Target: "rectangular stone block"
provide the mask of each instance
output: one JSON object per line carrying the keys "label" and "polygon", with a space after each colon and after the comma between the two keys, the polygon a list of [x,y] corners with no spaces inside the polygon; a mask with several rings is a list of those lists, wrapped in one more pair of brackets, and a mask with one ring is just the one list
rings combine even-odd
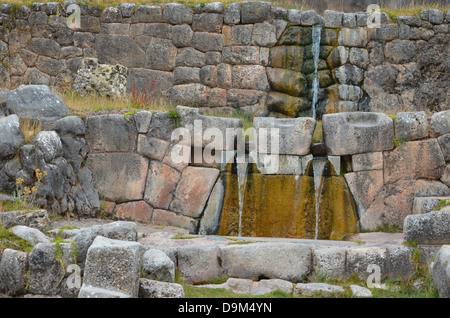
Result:
{"label": "rectangular stone block", "polygon": [[394,128],[392,119],[386,115],[381,113],[339,113],[335,114],[328,114],[324,115],[322,120],[324,140],[328,155],[351,155],[370,152],[377,152],[394,148],[393,140],[394,136]]}
{"label": "rectangular stone block", "polygon": [[372,153],[357,154],[353,155],[352,158],[352,163],[353,171],[355,172],[367,170],[379,170],[383,169],[383,152],[370,152]]}

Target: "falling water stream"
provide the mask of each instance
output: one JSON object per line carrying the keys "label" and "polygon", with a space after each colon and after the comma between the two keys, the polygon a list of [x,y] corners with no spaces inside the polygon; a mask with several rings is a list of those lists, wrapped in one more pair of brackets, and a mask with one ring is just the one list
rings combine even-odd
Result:
{"label": "falling water stream", "polygon": [[326,164],[328,160],[327,158],[319,158],[317,159],[313,159],[312,163],[313,165],[314,182],[315,198],[315,214],[316,218],[315,223],[315,234],[314,239],[318,239],[319,225],[320,221],[319,214],[321,194],[324,180],[323,175],[324,169]]}
{"label": "falling water stream", "polygon": [[248,159],[246,156],[243,160],[238,160],[237,163],[238,184],[239,190],[239,225],[238,236],[241,237],[242,235],[242,216],[244,201],[245,189],[247,177]]}
{"label": "falling water stream", "polygon": [[312,27],[312,52],[314,60],[314,74],[312,88],[312,116],[316,120],[316,106],[318,98],[319,83],[317,73],[318,75],[318,66],[320,50],[321,35],[322,25],[316,25]]}

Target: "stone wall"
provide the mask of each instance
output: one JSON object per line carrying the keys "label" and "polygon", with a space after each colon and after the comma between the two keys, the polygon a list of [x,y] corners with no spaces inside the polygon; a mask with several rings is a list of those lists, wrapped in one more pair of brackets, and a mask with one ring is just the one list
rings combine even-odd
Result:
{"label": "stone wall", "polygon": [[[420,18],[411,16],[399,17],[395,23],[382,13],[380,28],[367,28],[367,13],[346,13],[326,10],[321,17],[313,11],[302,11],[272,7],[269,2],[251,2],[235,3],[225,6],[218,2],[188,7],[179,4],[167,4],[163,7],[148,5],[123,4],[101,10],[95,6],[82,6],[80,28],[68,29],[66,9],[72,0],[61,5],[57,3],[35,3],[29,7],[0,6],[0,86],[16,87],[21,84],[41,84],[71,88],[84,57],[93,57],[103,64],[121,64],[128,69],[128,89],[142,90],[155,82],[157,95],[166,97],[175,104],[207,108],[229,113],[237,109],[264,116],[291,117],[311,115],[314,79],[318,78],[317,114],[351,111],[375,111],[393,114],[402,111],[421,111],[434,112],[448,109],[449,101],[448,83],[449,13],[432,9],[421,12]],[[317,77],[312,43],[317,39],[321,38],[317,64]]]}
{"label": "stone wall", "polygon": [[[111,114],[84,118],[61,115],[66,106],[45,86],[21,86],[8,94],[6,101],[1,104],[0,125],[0,192],[12,194],[16,188],[18,178],[31,189],[37,183],[38,171],[47,171],[36,194],[38,204],[47,208],[54,214],[72,213],[82,216],[97,216],[100,212],[113,214],[119,218],[173,225],[185,228],[194,233],[216,233],[220,222],[225,192],[223,176],[230,172],[227,164],[233,162],[241,143],[236,143],[236,131],[243,127],[240,119],[206,116],[196,108],[177,106],[176,111],[164,112],[140,111],[133,115]],[[328,156],[336,175],[344,176],[353,197],[361,229],[372,230],[384,225],[393,225],[402,228],[405,217],[413,212],[414,198],[419,197],[450,197],[450,156],[448,144],[450,133],[450,111],[442,111],[427,117],[425,112],[398,113],[395,120],[382,113],[351,112],[323,116],[324,153],[315,153],[311,138],[316,124],[313,118],[284,119],[255,118],[255,132],[263,128],[280,128],[279,153],[275,170],[264,164],[268,149],[249,147],[251,161],[262,175],[282,175],[305,176],[313,169],[308,168],[315,156]],[[33,139],[25,143],[19,118],[31,112],[31,105],[40,109],[49,117],[40,118],[48,125]],[[184,127],[189,134],[181,143],[178,139],[172,140],[172,134],[178,127]],[[214,128],[224,136],[223,141],[211,140],[207,133],[207,128]],[[16,109],[16,100],[31,101],[35,103]],[[209,161],[206,156],[213,144],[216,150]],[[178,161],[175,155],[182,156],[183,161]],[[53,113],[48,112],[43,105],[48,106]],[[225,140],[229,134],[232,142]],[[236,196],[233,205],[239,201]]]}

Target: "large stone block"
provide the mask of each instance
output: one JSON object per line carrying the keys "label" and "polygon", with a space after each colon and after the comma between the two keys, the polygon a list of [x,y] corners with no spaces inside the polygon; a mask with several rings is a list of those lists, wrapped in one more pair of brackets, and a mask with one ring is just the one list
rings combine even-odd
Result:
{"label": "large stone block", "polygon": [[69,110],[63,100],[52,92],[47,85],[22,85],[9,93],[5,101],[6,103],[5,107],[8,112],[17,115],[23,119],[29,119],[34,122],[41,122],[43,128],[49,126],[51,122],[55,121],[68,114]]}
{"label": "large stone block", "polygon": [[262,277],[283,279],[294,283],[303,281],[311,271],[311,247],[306,245],[287,243],[254,243],[243,245],[228,246],[220,248],[220,257],[222,264],[223,271],[227,276],[253,279]]}
{"label": "large stone block", "polygon": [[123,202],[133,200],[142,200],[144,191],[148,165],[148,159],[134,153],[127,153],[115,153],[93,154],[89,155],[87,162],[87,166],[91,169],[93,176],[93,185],[99,190],[99,195],[104,197],[107,201]]}
{"label": "large stone block", "polygon": [[24,138],[20,129],[19,117],[16,115],[10,115],[0,119],[0,131],[2,131],[0,138],[0,158],[6,158],[11,156],[15,154],[20,146],[23,142]]}
{"label": "large stone block", "polygon": [[313,267],[313,272],[317,277],[321,277],[321,275],[326,275],[327,279],[345,279],[346,277],[345,267],[346,255],[346,249],[339,247],[318,247],[312,249]]}
{"label": "large stone block", "polygon": [[155,70],[168,71],[173,71],[176,64],[177,48],[173,45],[171,40],[156,38],[152,38],[146,52],[146,56],[145,67],[150,68]]}
{"label": "large stone block", "polygon": [[171,89],[170,98],[172,102],[189,106],[203,107],[208,106],[208,101],[210,90],[208,86],[203,85],[199,83],[188,84],[176,85]]}
{"label": "large stone block", "polygon": [[199,231],[198,231],[200,235],[206,235],[217,234],[219,229],[221,215],[222,211],[223,203],[225,192],[224,181],[220,177],[216,183],[212,191],[207,204],[202,218],[200,222]]}
{"label": "large stone block", "polygon": [[259,23],[263,22],[268,19],[270,14],[271,6],[270,2],[260,2],[244,1],[241,5],[241,24],[248,24]]}
{"label": "large stone block", "polygon": [[181,174],[177,171],[168,166],[157,161],[151,161],[150,163],[148,175],[147,176],[146,187],[144,195],[144,199],[152,205],[153,207],[158,208],[167,209],[172,200],[176,185],[180,178]]}
{"label": "large stone block", "polygon": [[290,118],[295,118],[298,114],[311,108],[310,102],[306,98],[302,97],[296,97],[286,94],[272,91],[268,95],[266,104],[269,110],[275,112],[282,114]]}
{"label": "large stone block", "polygon": [[368,36],[367,29],[365,28],[357,28],[353,29],[347,28],[342,28],[339,34],[339,44],[344,46],[357,47],[365,47],[368,41]]}
{"label": "large stone block", "polygon": [[95,47],[100,64],[120,64],[132,68],[139,68],[144,66],[146,61],[144,49],[143,51],[136,42],[128,36],[120,35],[98,34],[95,38]]}
{"label": "large stone block", "polygon": [[174,283],[163,282],[142,278],[139,281],[139,298],[184,298],[185,296],[184,290],[182,285]]}
{"label": "large stone block", "polygon": [[412,241],[418,244],[442,244],[450,241],[450,212],[438,211],[435,211],[424,214],[420,214],[408,215],[405,219],[403,228],[405,241]]}
{"label": "large stone block", "polygon": [[354,172],[372,170],[379,170],[383,169],[383,152],[375,152],[371,153],[357,154],[352,156],[352,167]]}
{"label": "large stone block", "polygon": [[12,296],[24,294],[26,290],[27,278],[28,258],[28,254],[26,252],[22,252],[10,249],[5,249],[2,254],[0,265],[0,290]]}
{"label": "large stone block", "polygon": [[385,48],[385,56],[387,61],[394,64],[404,64],[412,61],[416,54],[418,49],[415,41],[403,40],[395,40],[388,43]]}
{"label": "large stone block", "polygon": [[[388,277],[388,254],[386,248],[374,247],[364,247],[362,248],[355,248],[349,249],[347,253],[346,272],[349,278],[355,273],[359,278],[364,280],[368,279],[371,274],[379,274],[380,281]],[[372,283],[376,283],[373,280]]]}
{"label": "large stone block", "polygon": [[382,151],[394,148],[393,140],[394,136],[394,128],[392,119],[386,115],[381,113],[340,113],[336,114],[328,114],[323,116],[323,132],[325,145],[329,155],[351,155],[361,153]]}
{"label": "large stone block", "polygon": [[183,215],[195,218],[201,216],[210,193],[216,181],[219,174],[219,170],[214,168],[188,167],[183,172],[181,178],[174,194],[174,198],[170,206],[170,210],[181,212]]}
{"label": "large stone block", "polygon": [[223,47],[223,36],[222,34],[203,32],[194,32],[194,34],[192,40],[192,44],[194,48],[202,52],[217,51],[222,51]]}
{"label": "large stone block", "polygon": [[61,140],[58,134],[54,131],[42,131],[33,139],[33,143],[37,149],[41,151],[44,159],[46,163],[51,163],[55,158],[63,155],[63,150]]}
{"label": "large stone block", "polygon": [[163,15],[165,21],[172,24],[191,24],[192,22],[193,16],[193,12],[192,8],[186,6],[178,3],[169,3],[164,6],[164,10]]}
{"label": "large stone block", "polygon": [[74,242],[77,248],[78,255],[77,260],[79,264],[84,264],[88,250],[97,236],[101,236],[105,238],[127,241],[137,241],[137,227],[135,223],[131,222],[122,221],[118,221],[103,225],[98,225],[83,229],[74,237]]}
{"label": "large stone block", "polygon": [[412,214],[426,214],[424,213],[432,212],[435,208],[439,206],[440,202],[443,200],[450,200],[450,197],[416,197],[414,198]]}
{"label": "large stone block", "polygon": [[298,97],[299,96],[304,95],[307,90],[307,86],[308,84],[306,79],[302,73],[289,71],[290,70],[275,68],[267,68],[267,76],[272,90]]}
{"label": "large stone block", "polygon": [[114,211],[115,216],[120,219],[133,220],[146,223],[151,223],[153,208],[144,201],[132,201],[134,202],[129,202],[117,205]]}
{"label": "large stone block", "polygon": [[[262,153],[273,153],[276,149],[272,147],[271,140],[275,138],[277,131],[279,139],[274,141],[279,143],[279,150],[278,154],[295,155],[305,155],[309,153],[313,135],[316,123],[314,119],[306,117],[301,118],[283,119],[260,117],[255,117],[253,123],[258,137],[262,136],[267,133],[267,138],[265,142],[259,138],[258,143],[258,151]],[[277,129],[273,131],[272,129]]]}
{"label": "large stone block", "polygon": [[240,65],[259,64],[259,48],[255,46],[228,46],[224,48],[222,54],[222,59],[223,63],[234,65]]}
{"label": "large stone block", "polygon": [[410,141],[405,143],[404,145],[393,150],[384,152],[384,182],[390,183],[398,180],[407,178],[414,179],[424,178],[425,179],[440,179],[445,168],[445,160],[437,139],[425,139],[427,140]]}
{"label": "large stone block", "polygon": [[259,65],[234,65],[232,71],[232,84],[233,88],[242,89],[251,89],[264,91],[268,91],[270,88],[267,78],[266,72],[264,67]]}
{"label": "large stone block", "polygon": [[413,140],[422,139],[428,137],[428,122],[425,111],[419,112],[405,112],[397,113],[395,123],[395,134],[397,139],[409,140]]}
{"label": "large stone block", "polygon": [[86,130],[87,142],[90,148],[90,153],[107,152],[134,152],[136,148],[137,131],[133,120],[126,119],[123,115],[115,114],[105,115],[89,117],[87,120]]}
{"label": "large stone block", "polygon": [[159,225],[168,225],[182,228],[186,229],[191,233],[197,233],[198,225],[198,221],[190,217],[182,215],[181,213],[177,213],[161,209],[155,209],[153,213],[152,220],[153,223]]}
{"label": "large stone block", "polygon": [[433,281],[433,285],[438,289],[440,298],[450,298],[450,245],[443,245],[436,256],[433,268],[433,275],[432,273]]}
{"label": "large stone block", "polygon": [[220,33],[222,29],[223,21],[223,16],[222,14],[212,13],[200,13],[202,14],[197,14],[193,16],[192,27],[193,31],[198,32],[215,32]]}
{"label": "large stone block", "polygon": [[129,242],[110,239],[100,236],[98,236],[94,241],[88,250],[83,279],[83,285],[79,294],[83,295],[83,287],[90,286],[110,290],[128,295],[134,298],[138,297],[139,287],[139,281],[142,257],[141,244],[136,242]]}
{"label": "large stone block", "polygon": [[127,92],[134,90],[136,93],[146,95],[149,101],[157,100],[160,97],[165,97],[169,96],[170,89],[173,87],[174,80],[174,76],[172,72],[168,72],[152,70],[148,69],[128,69]]}
{"label": "large stone block", "polygon": [[4,228],[8,229],[8,228],[19,225],[31,227],[39,230],[44,231],[50,226],[50,220],[48,212],[45,210],[29,210],[25,211],[16,211],[4,212],[0,213],[0,221]]}
{"label": "large stone block", "polygon": [[169,256],[161,250],[149,248],[143,255],[143,266],[142,270],[148,279],[173,283],[175,279],[175,265],[173,261],[169,257]]}
{"label": "large stone block", "polygon": [[215,245],[207,245],[203,246],[191,246],[181,247],[177,249],[178,255],[178,269],[181,276],[187,283],[202,283],[209,282],[215,278],[222,277],[222,269],[219,260],[219,247]]}
{"label": "large stone block", "polygon": [[438,136],[450,133],[450,110],[439,112],[433,114],[431,118],[431,124],[430,124],[432,132],[435,136]]}

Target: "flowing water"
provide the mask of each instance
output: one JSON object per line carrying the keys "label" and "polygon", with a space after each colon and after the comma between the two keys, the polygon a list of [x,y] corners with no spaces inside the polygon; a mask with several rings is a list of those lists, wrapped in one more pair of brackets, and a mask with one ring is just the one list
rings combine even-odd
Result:
{"label": "flowing water", "polygon": [[242,236],[242,217],[244,201],[245,189],[247,177],[248,159],[246,156],[243,160],[238,160],[237,165],[238,182],[239,194],[239,224],[238,237]]}
{"label": "flowing water", "polygon": [[327,158],[321,158],[319,159],[313,159],[312,163],[313,165],[314,182],[315,198],[315,217],[316,215],[315,224],[315,234],[314,239],[318,239],[319,227],[320,220],[319,213],[321,197],[322,189],[324,180],[323,173],[328,160]]}
{"label": "flowing water", "polygon": [[312,52],[314,60],[314,74],[312,88],[312,116],[316,120],[316,106],[318,99],[319,83],[317,73],[318,75],[318,66],[320,50],[321,35],[322,25],[316,25],[312,27],[312,42],[313,40],[312,48]]}

